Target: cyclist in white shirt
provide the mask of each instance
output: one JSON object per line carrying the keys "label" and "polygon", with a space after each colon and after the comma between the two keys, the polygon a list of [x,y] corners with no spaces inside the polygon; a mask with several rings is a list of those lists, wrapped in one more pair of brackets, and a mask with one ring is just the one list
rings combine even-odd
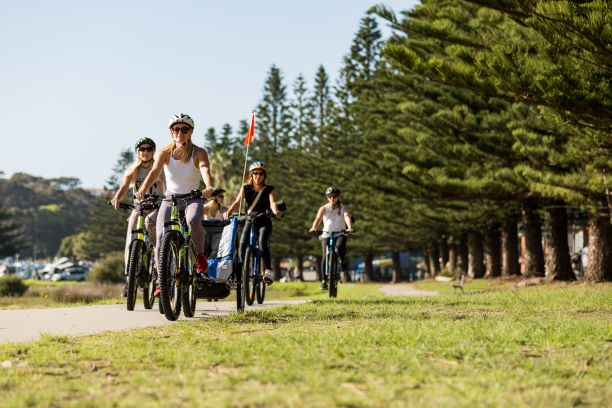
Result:
{"label": "cyclist in white shirt", "polygon": [[[310,229],[310,232],[315,232],[319,224],[323,221],[323,232],[321,236],[323,259],[325,256],[325,252],[329,237],[331,233],[344,231],[351,232],[353,231],[351,216],[349,211],[342,203],[340,199],[340,190],[332,186],[327,188],[325,193],[328,203],[320,207]],[[342,269],[346,272],[347,265],[345,261],[346,251],[346,237],[343,236],[336,239],[336,245],[340,258]],[[327,289],[327,283],[323,275],[322,279],[321,290]]]}

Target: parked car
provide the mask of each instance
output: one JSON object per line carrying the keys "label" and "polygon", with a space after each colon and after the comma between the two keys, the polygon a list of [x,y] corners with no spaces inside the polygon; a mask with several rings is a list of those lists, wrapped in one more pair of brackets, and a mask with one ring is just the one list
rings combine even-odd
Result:
{"label": "parked car", "polygon": [[84,281],[89,271],[87,268],[76,266],[66,268],[60,272],[54,273],[51,277],[51,281]]}

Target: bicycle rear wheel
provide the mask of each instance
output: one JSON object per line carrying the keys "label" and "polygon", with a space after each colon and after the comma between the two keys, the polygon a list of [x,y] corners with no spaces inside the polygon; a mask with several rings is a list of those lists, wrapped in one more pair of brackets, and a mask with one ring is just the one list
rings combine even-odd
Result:
{"label": "bicycle rear wheel", "polygon": [[187,290],[182,295],[182,300],[183,312],[186,317],[192,317],[195,315],[196,303],[195,270],[196,262],[193,243],[192,241],[186,249],[186,276],[189,282],[181,282],[181,285],[188,285]]}
{"label": "bicycle rear wheel", "polygon": [[179,266],[179,238],[177,232],[171,231],[165,235],[162,244],[161,253],[160,278],[160,286],[161,290],[160,297],[164,313],[167,319],[173,321],[178,319],[181,311],[181,292],[178,286]]}
{"label": "bicycle rear wheel", "polygon": [[142,250],[143,242],[135,238],[130,244],[129,251],[129,256],[127,272],[127,311],[133,311],[134,309],[137,296],[137,292],[138,286],[136,280],[141,268]]}
{"label": "bicycle rear wheel", "polygon": [[252,248],[248,247],[245,252],[242,271],[242,292],[245,299],[246,304],[250,306],[253,304],[255,295],[254,278],[253,270],[255,258]]}

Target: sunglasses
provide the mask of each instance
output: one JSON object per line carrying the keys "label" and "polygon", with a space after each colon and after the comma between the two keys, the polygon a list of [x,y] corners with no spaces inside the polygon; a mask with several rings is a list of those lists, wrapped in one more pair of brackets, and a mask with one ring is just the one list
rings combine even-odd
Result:
{"label": "sunglasses", "polygon": [[328,195],[327,198],[337,198],[337,195]]}
{"label": "sunglasses", "polygon": [[192,129],[190,127],[184,126],[186,127],[173,127],[172,130],[173,132],[179,134],[177,133],[181,132],[184,134],[190,132]]}
{"label": "sunglasses", "polygon": [[140,152],[153,152],[154,150],[154,148],[152,147],[139,147],[138,150]]}
{"label": "sunglasses", "polygon": [[252,174],[255,176],[261,176],[266,174],[263,172],[253,172]]}
{"label": "sunglasses", "polygon": [[224,199],[224,195],[217,195],[214,197]]}

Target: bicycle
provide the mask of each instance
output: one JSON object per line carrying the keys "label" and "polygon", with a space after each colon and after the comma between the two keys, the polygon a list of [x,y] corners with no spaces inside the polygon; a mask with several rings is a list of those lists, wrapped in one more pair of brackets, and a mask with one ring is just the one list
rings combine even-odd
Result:
{"label": "bicycle", "polygon": [[128,249],[127,266],[127,311],[134,311],[137,295],[137,291],[140,287],[143,293],[143,302],[145,309],[152,309],[155,301],[154,293],[157,277],[157,271],[154,253],[152,247],[149,243],[151,239],[155,240],[155,237],[149,237],[145,227],[145,220],[146,214],[159,208],[160,204],[159,200],[163,197],[153,195],[146,195],[144,200],[137,204],[119,203],[119,208],[125,210],[138,210],[138,215],[135,228],[131,232],[130,244]]}
{"label": "bicycle", "polygon": [[266,285],[264,281],[264,270],[261,251],[258,242],[258,235],[255,229],[255,219],[265,216],[276,219],[270,209],[265,212],[254,216],[246,215],[241,217],[241,221],[250,221],[249,243],[245,251],[242,264],[242,273],[241,284],[242,297],[248,306],[252,306],[255,300],[261,305],[264,301],[265,297]]}
{"label": "bicycle", "polygon": [[195,278],[196,256],[193,242],[191,238],[191,231],[187,223],[184,210],[178,207],[178,200],[187,200],[201,197],[201,191],[194,190],[185,194],[172,194],[164,199],[172,201],[171,216],[170,221],[164,223],[164,229],[160,254],[160,301],[163,312],[168,320],[174,321],[178,319],[182,307],[185,317],[194,317],[196,305],[196,289]]}
{"label": "bicycle", "polygon": [[[341,265],[340,259],[341,259],[336,246],[336,239],[340,237],[347,237],[347,231],[341,231],[339,232],[333,232],[329,234],[325,252],[323,272],[325,278],[328,283],[328,292],[330,298],[337,298],[337,293],[338,283],[340,279]],[[321,237],[323,232],[316,232],[320,240],[325,239]]]}

